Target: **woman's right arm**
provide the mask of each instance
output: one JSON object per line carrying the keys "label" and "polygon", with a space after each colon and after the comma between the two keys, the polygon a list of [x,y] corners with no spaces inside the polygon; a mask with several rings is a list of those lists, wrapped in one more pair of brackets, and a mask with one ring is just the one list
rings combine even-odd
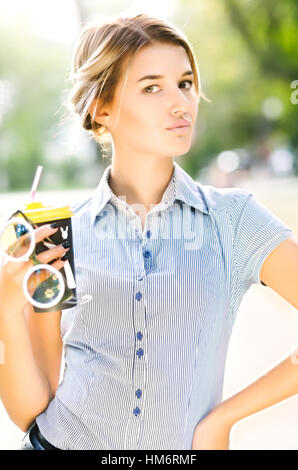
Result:
{"label": "woman's right arm", "polygon": [[[0,272],[0,339],[1,343],[0,368],[0,398],[11,420],[25,433],[34,420],[48,405],[53,396],[53,375],[49,376],[48,372],[37,359],[36,343],[32,345],[30,336],[34,330],[32,323],[28,322],[28,314],[31,310],[31,306],[27,301],[23,293],[22,284],[25,273],[30,266],[29,262],[16,263],[8,262],[1,265]],[[60,245],[40,253],[37,257],[41,263],[46,263],[62,256],[67,251]],[[36,313],[34,315],[44,316],[43,329],[45,331],[47,319],[49,323],[49,328],[47,332],[50,345],[52,334],[57,336],[57,332],[51,331],[51,327],[59,317],[59,312]],[[37,242],[56,231],[48,226],[43,226],[36,229],[36,238]],[[58,259],[51,266],[61,269],[65,263]],[[53,355],[56,352],[53,346]],[[53,313],[53,318],[49,317]]]}
{"label": "woman's right arm", "polygon": [[60,331],[61,311],[50,312],[46,312],[42,314],[35,312],[31,304],[28,304],[25,309],[25,314],[32,348],[36,363],[47,378],[50,386],[52,398],[54,397],[59,384],[62,361],[63,349],[63,344]]}

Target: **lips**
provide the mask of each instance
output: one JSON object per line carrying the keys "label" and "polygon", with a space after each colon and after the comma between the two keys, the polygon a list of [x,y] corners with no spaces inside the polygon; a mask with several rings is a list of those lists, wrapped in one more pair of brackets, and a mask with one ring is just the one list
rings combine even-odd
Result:
{"label": "lips", "polygon": [[169,130],[170,130],[183,127],[188,127],[190,126],[190,122],[186,120],[179,120],[177,121],[173,124],[170,126],[166,128]]}

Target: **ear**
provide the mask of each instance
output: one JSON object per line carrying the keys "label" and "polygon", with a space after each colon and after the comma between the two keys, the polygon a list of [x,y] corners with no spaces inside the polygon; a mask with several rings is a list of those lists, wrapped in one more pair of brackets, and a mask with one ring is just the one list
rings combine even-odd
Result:
{"label": "ear", "polygon": [[[107,127],[110,119],[110,113],[107,107],[103,108],[102,109],[102,104],[100,99],[99,98],[95,98],[90,106],[88,110],[90,115],[91,115],[96,122],[103,125]],[[94,117],[93,116],[93,112],[94,114],[95,112]]]}

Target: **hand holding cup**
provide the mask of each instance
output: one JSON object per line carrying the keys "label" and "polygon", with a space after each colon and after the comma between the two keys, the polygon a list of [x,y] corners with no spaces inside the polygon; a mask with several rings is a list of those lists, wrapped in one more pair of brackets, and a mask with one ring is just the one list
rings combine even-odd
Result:
{"label": "hand holding cup", "polygon": [[[21,261],[17,263],[6,260],[1,255],[0,278],[0,294],[2,310],[9,307],[9,309],[23,309],[28,302],[23,290],[23,282],[27,271],[33,264],[32,260],[25,261]],[[37,255],[36,257],[41,264],[51,264],[52,267],[59,270],[63,267],[67,260],[67,259],[61,260],[69,249],[60,244],[52,248],[50,248]],[[42,241],[46,238],[52,235],[57,231],[57,227],[53,227],[48,224],[34,229],[35,238],[36,244]]]}

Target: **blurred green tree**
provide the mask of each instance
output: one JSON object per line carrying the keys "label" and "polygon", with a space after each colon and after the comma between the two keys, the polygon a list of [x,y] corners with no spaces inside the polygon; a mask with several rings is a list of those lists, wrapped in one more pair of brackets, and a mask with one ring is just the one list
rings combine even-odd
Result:
{"label": "blurred green tree", "polygon": [[253,160],[266,159],[271,150],[278,146],[289,147],[295,158],[295,169],[298,174],[298,133],[296,124],[298,119],[298,106],[291,102],[291,83],[298,78],[297,42],[298,32],[298,4],[296,0],[287,0],[273,4],[271,0],[258,1],[254,0],[210,0],[206,2],[183,0],[178,17],[180,24],[185,28],[196,53],[201,72],[203,88],[212,103],[200,102],[197,129],[197,138],[184,167],[194,174],[203,168],[212,158],[217,156],[221,151],[240,147],[248,150]]}
{"label": "blurred green tree", "polygon": [[11,85],[13,92],[11,98],[10,108],[2,119],[0,145],[0,172],[8,175],[8,187],[12,190],[21,190],[30,188],[37,165],[44,163],[45,144],[55,138],[57,118],[57,112],[61,106],[62,94],[62,87],[65,77],[65,65],[69,60],[68,51],[59,45],[40,37],[35,37],[30,30],[23,25],[11,35],[11,26],[2,23],[0,29],[0,81],[7,81]]}

